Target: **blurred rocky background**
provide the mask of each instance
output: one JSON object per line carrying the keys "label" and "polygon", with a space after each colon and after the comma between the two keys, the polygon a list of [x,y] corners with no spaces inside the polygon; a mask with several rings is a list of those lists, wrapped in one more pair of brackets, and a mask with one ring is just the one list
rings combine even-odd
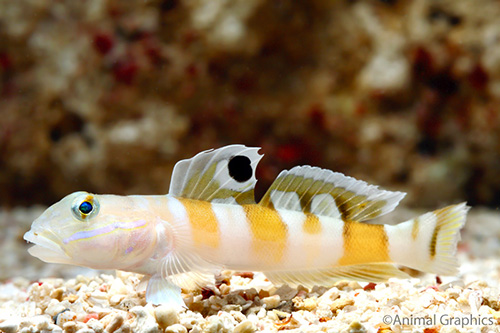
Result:
{"label": "blurred rocky background", "polygon": [[365,0],[307,1],[261,0],[0,0],[0,230],[0,281],[17,275],[37,279],[43,276],[75,276],[82,269],[46,264],[28,255],[22,236],[36,217],[48,206],[72,191],[83,190],[99,193],[134,194],[166,194],[174,164],[203,150],[236,143],[262,147],[266,155],[258,169],[257,196],[261,195],[281,170],[305,163],[345,173],[387,188],[409,192],[405,204],[383,222],[398,222],[425,211],[465,200],[471,205],[490,207],[471,211],[460,249],[474,256],[500,256],[500,214],[493,210],[500,205],[500,55],[500,2],[492,0]]}
{"label": "blurred rocky background", "polygon": [[408,191],[407,206],[431,208],[466,200],[472,205],[498,206],[500,202],[500,130],[500,2],[493,0],[334,1],[234,0],[18,0],[0,0],[0,199],[3,207],[53,203],[72,191],[83,190],[99,193],[136,194],[166,194],[174,162],[203,150],[236,142],[261,147],[266,156],[258,170],[258,192],[261,196],[280,170],[300,164],[311,164],[339,171],[391,189]]}

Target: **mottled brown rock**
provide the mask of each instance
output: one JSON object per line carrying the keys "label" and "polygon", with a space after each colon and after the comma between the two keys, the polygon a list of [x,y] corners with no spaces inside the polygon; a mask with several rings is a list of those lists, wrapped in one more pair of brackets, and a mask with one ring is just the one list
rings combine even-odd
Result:
{"label": "mottled brown rock", "polygon": [[113,1],[94,6],[92,2],[60,1],[56,7],[47,0],[32,2],[6,1],[0,4],[1,39],[0,58],[0,199],[3,205],[52,203],[74,190],[124,194],[166,194],[174,162],[205,149],[235,143],[262,145],[267,156],[258,172],[260,182],[256,194],[261,195],[280,170],[299,164],[319,165],[393,189],[409,191],[406,203],[434,208],[444,202],[467,200],[473,204],[496,206],[500,203],[498,170],[500,77],[498,36],[500,4],[492,0],[481,0],[479,5],[464,0],[440,3],[428,0],[418,2],[386,1],[339,1],[273,2],[257,0],[228,2],[206,10],[206,1]]}

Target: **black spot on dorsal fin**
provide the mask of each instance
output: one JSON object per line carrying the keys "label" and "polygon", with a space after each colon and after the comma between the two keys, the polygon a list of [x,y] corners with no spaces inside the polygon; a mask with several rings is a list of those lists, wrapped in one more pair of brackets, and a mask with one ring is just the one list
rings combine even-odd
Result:
{"label": "black spot on dorsal fin", "polygon": [[228,168],[229,174],[232,178],[238,182],[245,182],[249,180],[252,176],[253,172],[250,159],[247,157],[242,155],[232,156],[228,163]]}

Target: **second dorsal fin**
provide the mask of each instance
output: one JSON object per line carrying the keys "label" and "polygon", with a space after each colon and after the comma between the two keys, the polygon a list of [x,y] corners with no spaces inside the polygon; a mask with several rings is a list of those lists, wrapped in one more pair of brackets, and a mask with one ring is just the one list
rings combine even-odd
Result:
{"label": "second dorsal fin", "polygon": [[383,215],[393,210],[406,193],[381,190],[377,187],[336,172],[311,166],[299,166],[288,170],[282,171],[261,200],[260,205],[270,206],[276,209],[280,208],[333,217],[353,221],[363,221]]}

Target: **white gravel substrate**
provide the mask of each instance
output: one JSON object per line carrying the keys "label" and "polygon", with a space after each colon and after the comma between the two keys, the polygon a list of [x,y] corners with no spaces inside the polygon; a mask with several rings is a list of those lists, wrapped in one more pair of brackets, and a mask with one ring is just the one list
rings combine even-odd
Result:
{"label": "white gravel substrate", "polygon": [[[65,278],[37,278],[37,268],[44,267],[17,251],[26,251],[26,246],[17,238],[28,228],[32,213],[18,212],[0,213],[0,226],[8,219],[17,223],[9,225],[8,238],[5,234],[1,250],[9,255],[0,260],[4,282],[0,287],[0,332],[31,332],[50,331],[83,332],[249,332],[257,331],[332,332],[500,332],[500,261],[496,259],[496,226],[499,214],[483,211],[479,214],[471,214],[459,257],[462,272],[456,278],[446,277],[437,283],[435,276],[427,275],[408,280],[393,279],[386,283],[372,284],[341,281],[331,288],[317,287],[311,289],[273,286],[262,274],[222,272],[216,287],[183,293],[187,308],[174,310],[162,306],[158,307],[145,303],[144,292],[136,292],[141,275],[129,273],[103,274],[86,272],[87,276],[77,275],[77,271],[61,265],[39,273],[61,276]],[[488,258],[477,258],[478,254],[493,254]],[[481,223],[490,233],[482,233]]]}

